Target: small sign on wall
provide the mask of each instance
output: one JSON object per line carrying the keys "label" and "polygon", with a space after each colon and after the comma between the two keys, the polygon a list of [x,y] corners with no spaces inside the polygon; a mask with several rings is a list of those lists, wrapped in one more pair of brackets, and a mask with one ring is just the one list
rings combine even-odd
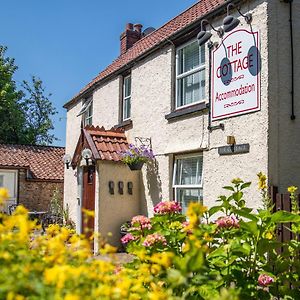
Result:
{"label": "small sign on wall", "polygon": [[260,82],[261,60],[259,48],[259,32],[251,32],[245,29],[240,29],[230,33],[225,37],[220,45],[213,51],[212,58],[212,80],[211,84],[212,88],[211,101],[211,119],[213,121],[243,114],[260,110]]}

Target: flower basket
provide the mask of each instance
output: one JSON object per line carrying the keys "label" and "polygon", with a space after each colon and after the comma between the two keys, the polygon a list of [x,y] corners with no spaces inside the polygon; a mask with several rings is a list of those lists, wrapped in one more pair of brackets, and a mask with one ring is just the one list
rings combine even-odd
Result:
{"label": "flower basket", "polygon": [[128,150],[121,152],[119,152],[121,159],[123,163],[129,166],[130,170],[141,170],[145,162],[156,159],[151,149],[143,145],[142,145],[138,147],[131,144],[129,144],[129,146]]}
{"label": "flower basket", "polygon": [[135,162],[128,164],[128,165],[130,169],[130,170],[134,171],[132,170],[141,170],[144,164],[144,161],[137,161],[139,162]]}

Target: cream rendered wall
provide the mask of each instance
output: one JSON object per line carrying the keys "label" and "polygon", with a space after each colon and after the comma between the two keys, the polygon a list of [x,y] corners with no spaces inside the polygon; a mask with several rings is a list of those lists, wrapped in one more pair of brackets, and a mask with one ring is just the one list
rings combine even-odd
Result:
{"label": "cream rendered wall", "polygon": [[[99,197],[96,198],[97,205],[99,208],[99,212],[98,223],[97,220],[99,231],[103,237],[107,237],[109,243],[115,246],[120,246],[120,227],[123,223],[132,219],[132,217],[140,213],[140,192],[139,188],[140,176],[140,172],[136,171],[132,171],[125,165],[122,163],[103,161],[98,163],[98,189]],[[114,181],[114,195],[110,195],[108,185],[109,181]],[[118,189],[118,182],[123,180],[124,186],[123,195],[119,194]],[[127,184],[130,180],[133,184],[133,195],[128,194]],[[107,236],[108,232],[112,233],[112,236]]]}
{"label": "cream rendered wall", "polygon": [[[225,123],[225,131],[217,130],[209,134],[207,129],[208,123],[207,112],[199,116],[186,117],[169,123],[164,117],[171,110],[172,86],[172,46],[167,47],[136,66],[132,70],[132,111],[133,129],[128,132],[132,141],[134,136],[151,137],[154,153],[159,154],[157,158],[158,170],[152,173],[157,173],[157,187],[154,193],[149,185],[149,168],[144,167],[143,173],[144,195],[141,200],[146,201],[149,214],[156,202],[174,198],[170,190],[172,167],[172,158],[166,154],[190,150],[203,149],[204,169],[204,204],[213,205],[216,199],[222,192],[221,187],[228,184],[233,177],[239,177],[247,181],[252,181],[253,185],[248,192],[249,206],[259,207],[261,203],[256,183],[256,174],[260,171],[267,173],[268,169],[268,74],[267,55],[268,51],[267,36],[267,3],[263,1],[255,1],[242,8],[242,12],[249,10],[253,13],[253,30],[260,30],[261,44],[261,52],[263,65],[261,75],[261,111],[223,120],[219,122],[213,122],[213,126],[220,123]],[[250,143],[250,153],[246,154],[226,156],[218,156],[217,147],[226,145],[226,139],[227,135],[234,135],[238,144]],[[240,26],[247,27],[242,17]],[[220,25],[223,19],[219,19],[215,25]],[[206,79],[208,81],[208,59]]]}
{"label": "cream rendered wall", "polygon": [[[262,56],[261,86],[261,111],[212,123],[214,124],[225,123],[225,131],[217,130],[209,133],[207,129],[208,123],[208,115],[206,111],[199,115],[192,115],[169,122],[165,119],[165,115],[171,112],[171,102],[173,98],[172,68],[174,61],[174,50],[172,45],[166,47],[157,51],[146,59],[136,64],[131,70],[132,78],[132,108],[131,117],[134,127],[126,132],[130,142],[134,142],[134,137],[151,137],[154,152],[158,155],[155,163],[143,166],[140,195],[140,211],[151,216],[153,207],[159,201],[173,199],[172,184],[173,153],[178,153],[186,151],[203,151],[204,165],[204,204],[213,205],[217,197],[223,192],[221,187],[228,184],[235,176],[254,183],[248,191],[249,206],[259,207],[261,203],[256,182],[256,174],[260,171],[268,174],[268,121],[268,75],[268,23],[267,2],[263,0],[256,1],[248,1],[242,8],[243,13],[249,10],[253,13],[253,29],[260,31],[261,52]],[[119,96],[121,84],[120,76],[100,86],[94,93],[94,111],[93,124],[110,128],[118,123]],[[227,135],[234,135],[238,144],[250,143],[250,153],[230,156],[218,156],[217,147],[226,145],[226,139]],[[71,136],[68,148],[79,134],[80,125],[77,121],[66,128]],[[101,186],[100,189],[100,212],[99,221],[109,219],[102,210],[101,201]],[[73,120],[75,115],[73,107],[68,113],[68,120]],[[208,60],[207,58],[206,72],[207,92],[208,96]],[[70,178],[66,182],[65,189],[75,183]],[[100,230],[111,231],[106,225],[100,224]],[[249,27],[242,17],[240,27]],[[220,26],[224,15],[213,24]],[[114,170],[106,167],[106,174]],[[214,40],[220,42],[214,33]],[[101,183],[101,170],[99,170],[100,181]],[[133,176],[130,172],[125,176]],[[116,209],[113,213],[120,214]]]}
{"label": "cream rendered wall", "polygon": [[296,119],[291,121],[291,60],[290,41],[289,4],[278,1],[270,1],[268,13],[270,21],[269,24],[269,62],[270,76],[269,80],[270,108],[270,157],[269,155],[270,165],[271,183],[279,187],[281,193],[286,192],[287,186],[294,185],[300,186],[300,154],[299,156],[300,142],[300,78],[300,1],[295,0],[292,2],[293,14],[294,53],[295,83],[295,111]]}
{"label": "cream rendered wall", "polygon": [[119,100],[120,77],[118,77],[100,86],[93,94],[93,124],[106,127],[104,129],[109,129],[118,124]]}
{"label": "cream rendered wall", "polygon": [[[73,170],[71,166],[69,169],[65,168],[64,177],[64,207],[68,204],[70,212],[70,217],[76,224],[78,215],[78,195],[79,197],[78,191],[77,178],[76,173],[77,175],[77,170]],[[81,101],[69,108],[67,112],[66,133],[66,152],[72,156],[74,153],[78,140],[80,134],[81,118],[76,116],[80,110],[82,105]]]}

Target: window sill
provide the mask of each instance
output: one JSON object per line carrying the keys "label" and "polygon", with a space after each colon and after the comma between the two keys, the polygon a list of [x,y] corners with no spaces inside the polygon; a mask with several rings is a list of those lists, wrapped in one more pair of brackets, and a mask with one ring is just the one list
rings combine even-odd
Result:
{"label": "window sill", "polygon": [[182,117],[188,116],[192,114],[200,113],[207,109],[209,104],[208,104],[204,102],[192,106],[176,110],[175,110],[170,113],[166,115],[165,114],[165,119],[169,121],[173,121],[175,119]]}
{"label": "window sill", "polygon": [[116,128],[124,128],[125,130],[130,129],[133,127],[133,123],[131,119],[129,119],[124,121],[123,121],[120,123],[114,126]]}

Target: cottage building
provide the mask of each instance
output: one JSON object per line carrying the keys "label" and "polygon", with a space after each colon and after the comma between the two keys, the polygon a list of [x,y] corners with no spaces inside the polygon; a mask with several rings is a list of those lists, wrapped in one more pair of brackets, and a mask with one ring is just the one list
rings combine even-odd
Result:
{"label": "cottage building", "polygon": [[[89,164],[93,165],[95,183],[92,191],[95,200],[92,205],[96,212],[94,229],[103,233],[109,228],[100,222],[110,222],[114,228],[135,213],[152,214],[154,204],[162,200],[176,199],[185,208],[189,201],[201,201],[210,207],[222,192],[222,186],[228,185],[235,176],[254,183],[247,192],[248,205],[257,208],[262,205],[256,182],[256,174],[261,171],[267,175],[269,185],[277,186],[282,193],[291,184],[300,185],[300,157],[299,153],[300,105],[299,99],[300,87],[300,35],[300,2],[284,0],[201,0],[156,30],[152,28],[142,31],[142,25],[128,23],[120,38],[120,56],[64,106],[67,110],[67,131],[66,152],[73,156],[73,168],[65,169],[64,197],[71,209],[71,214],[80,232],[82,221],[81,210],[86,192],[83,176],[89,172]],[[112,139],[106,142],[119,143],[112,137],[116,132],[130,144],[144,140],[151,141],[151,146],[157,158],[154,164],[144,166],[142,171],[131,171],[119,161],[119,157],[101,154],[106,148],[97,139]],[[82,159],[83,148],[92,150],[91,161]],[[127,182],[133,182],[133,196],[127,192]],[[118,186],[122,182],[124,186],[123,194],[118,191]],[[120,212],[128,211],[123,217],[113,218]],[[109,193],[114,184],[114,194]]]}
{"label": "cottage building", "polygon": [[6,203],[4,209],[7,213],[10,205],[18,204],[22,204],[30,211],[34,211],[41,212],[48,211],[50,201],[55,191],[57,191],[57,195],[62,201],[63,194],[64,165],[62,159],[65,149],[62,147],[44,146],[24,145],[18,145],[0,144],[0,187],[6,187],[9,191],[10,197]]}

